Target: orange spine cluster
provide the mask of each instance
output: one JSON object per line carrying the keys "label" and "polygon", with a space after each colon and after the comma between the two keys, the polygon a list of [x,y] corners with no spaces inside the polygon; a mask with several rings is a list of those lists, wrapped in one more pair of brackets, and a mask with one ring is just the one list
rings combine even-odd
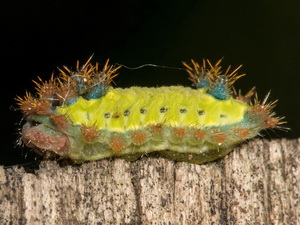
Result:
{"label": "orange spine cluster", "polygon": [[37,95],[33,96],[28,91],[23,98],[18,96],[16,100],[19,107],[25,116],[32,114],[41,115],[49,115],[53,114],[53,108],[59,105],[70,104],[74,103],[79,96],[86,97],[96,85],[100,86],[95,90],[102,89],[104,93],[107,87],[111,82],[113,78],[117,76],[116,72],[120,67],[115,68],[107,63],[110,61],[108,59],[101,71],[98,64],[94,65],[90,63],[92,57],[91,56],[84,65],[80,67],[78,61],[77,63],[75,72],[64,66],[63,69],[59,69],[60,73],[55,79],[53,74],[49,81],[43,81],[39,76],[37,81],[33,81],[36,86]]}

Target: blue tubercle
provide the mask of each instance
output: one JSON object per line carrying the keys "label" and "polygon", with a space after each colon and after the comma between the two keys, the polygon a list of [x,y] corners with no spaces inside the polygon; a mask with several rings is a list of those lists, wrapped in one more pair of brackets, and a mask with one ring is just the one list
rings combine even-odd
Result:
{"label": "blue tubercle", "polygon": [[202,79],[196,84],[197,89],[198,88],[206,88],[210,86],[210,83],[208,78],[206,77]]}
{"label": "blue tubercle", "polygon": [[72,105],[76,103],[78,99],[78,97],[76,97],[69,99],[66,103],[67,107],[68,106]]}
{"label": "blue tubercle", "polygon": [[230,91],[228,87],[227,79],[223,78],[221,78],[217,80],[208,91],[207,93],[211,95],[217,99],[222,100],[226,100],[230,98]]}
{"label": "blue tubercle", "polygon": [[209,90],[208,94],[209,94],[216,98],[216,99],[223,100],[229,99],[230,95],[230,94],[227,87],[223,85],[217,84],[219,85],[217,85],[210,90]]}
{"label": "blue tubercle", "polygon": [[91,89],[85,96],[85,99],[89,100],[92,99],[98,99],[105,95],[107,91],[107,86],[99,85],[97,85]]}
{"label": "blue tubercle", "polygon": [[[86,78],[82,76],[75,76],[75,78],[77,85],[77,90],[80,96],[84,97],[83,98],[88,100],[93,99],[98,99],[105,95],[108,87],[104,84],[105,83],[100,81],[97,85],[93,86],[92,86],[87,82],[87,78]],[[78,100],[73,101],[73,99],[69,104],[73,104]]]}
{"label": "blue tubercle", "polygon": [[75,80],[77,84],[77,89],[79,93],[82,93],[85,89],[85,87],[84,78],[80,76],[74,75],[72,76],[75,77]]}

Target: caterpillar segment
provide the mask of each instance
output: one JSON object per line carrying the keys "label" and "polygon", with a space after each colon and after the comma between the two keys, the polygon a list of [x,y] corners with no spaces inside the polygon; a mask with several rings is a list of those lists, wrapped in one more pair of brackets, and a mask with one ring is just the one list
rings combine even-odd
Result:
{"label": "caterpillar segment", "polygon": [[59,156],[63,158],[69,158],[77,163],[117,156],[130,160],[135,160],[142,155],[154,152],[173,160],[200,164],[217,159],[226,155],[238,144],[250,138],[257,136],[260,131],[266,129],[280,128],[284,118],[275,117],[273,110],[276,102],[267,103],[268,95],[260,103],[253,88],[244,96],[239,90],[238,94],[233,87],[234,82],[245,74],[238,74],[239,67],[233,70],[229,67],[223,72],[220,59],[214,66],[209,60],[203,60],[202,65],[192,60],[191,64],[183,63],[194,88],[179,86],[160,87],[154,88],[145,87],[115,88],[111,86],[112,79],[117,76],[118,67],[110,66],[108,59],[101,70],[97,62],[94,66],[89,58],[87,62],[81,66],[78,61],[74,71],[64,66],[57,77],[51,76],[50,81],[44,81],[40,78],[35,82],[37,94],[33,95],[27,92],[25,97],[16,97],[19,108],[22,112],[26,121],[22,129],[22,140],[26,145],[45,157]]}

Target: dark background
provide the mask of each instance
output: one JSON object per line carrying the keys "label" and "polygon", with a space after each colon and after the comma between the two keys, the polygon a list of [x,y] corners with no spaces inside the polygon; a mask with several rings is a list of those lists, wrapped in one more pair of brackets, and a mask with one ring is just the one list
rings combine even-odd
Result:
{"label": "dark background", "polygon": [[[1,108],[0,118],[1,128],[0,164],[9,165],[33,161],[34,156],[23,147],[16,146],[22,113],[14,110],[16,106],[14,99],[17,95],[24,96],[25,90],[34,91],[32,80],[39,76],[47,80],[55,69],[64,65],[74,68],[77,59],[84,63],[94,53],[93,61],[103,62],[108,58],[114,63],[120,63],[130,67],[150,63],[174,67],[182,67],[181,61],[187,61],[191,59],[200,60],[205,57],[214,62],[224,56],[223,65],[243,66],[240,72],[249,74],[236,83],[236,87],[246,91],[255,85],[261,99],[271,90],[271,100],[280,99],[276,110],[277,114],[286,116],[287,126],[291,128],[291,132],[273,131],[264,132],[266,138],[299,138],[300,118],[299,100],[300,62],[300,0],[228,1],[213,1],[193,0],[179,1],[173,0],[161,1],[157,0],[99,1],[77,0],[69,1],[47,0],[1,0],[0,5],[1,80],[0,96]],[[118,87],[169,85],[191,85],[184,71],[155,67],[147,67],[137,70],[120,69],[121,75],[115,80]]]}

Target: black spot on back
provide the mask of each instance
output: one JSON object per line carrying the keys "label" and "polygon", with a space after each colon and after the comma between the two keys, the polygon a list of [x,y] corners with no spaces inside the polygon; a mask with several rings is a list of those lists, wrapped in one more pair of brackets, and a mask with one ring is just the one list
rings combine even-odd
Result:
{"label": "black spot on back", "polygon": [[125,110],[123,114],[125,116],[129,116],[130,114],[130,110]]}
{"label": "black spot on back", "polygon": [[165,107],[161,107],[163,108],[160,108],[160,113],[166,113],[168,110],[169,109]]}
{"label": "black spot on back", "polygon": [[147,110],[142,108],[141,110],[140,108],[140,113],[142,114],[146,114],[147,112]]}
{"label": "black spot on back", "polygon": [[187,113],[187,109],[183,108],[179,110],[181,114],[182,113]]}
{"label": "black spot on back", "polygon": [[105,113],[104,116],[104,118],[108,119],[109,117],[110,119],[110,113]]}
{"label": "black spot on back", "polygon": [[205,114],[205,111],[201,110],[197,110],[198,115],[200,116]]}

